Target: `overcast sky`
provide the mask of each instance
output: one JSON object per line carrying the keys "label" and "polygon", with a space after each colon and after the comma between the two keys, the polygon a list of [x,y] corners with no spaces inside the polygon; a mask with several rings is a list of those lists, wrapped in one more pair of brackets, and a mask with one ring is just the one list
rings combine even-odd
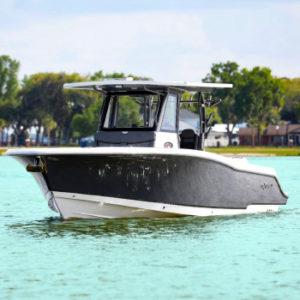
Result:
{"label": "overcast sky", "polygon": [[270,67],[275,76],[300,77],[300,1],[241,1],[229,0],[225,1],[177,0],[150,0],[121,0],[117,1],[87,0],[83,1],[69,0],[0,0],[0,55],[7,54],[21,62],[20,77],[38,72],[78,72],[82,74],[91,74],[101,69],[105,72],[117,71],[151,77],[157,80],[172,80],[199,81],[208,73],[212,64],[217,62],[236,61],[240,66],[250,68],[257,65]]}

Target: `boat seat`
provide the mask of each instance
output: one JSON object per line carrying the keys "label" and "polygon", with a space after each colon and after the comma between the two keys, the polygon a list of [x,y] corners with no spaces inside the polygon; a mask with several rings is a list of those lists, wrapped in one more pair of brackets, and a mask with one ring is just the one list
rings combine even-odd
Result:
{"label": "boat seat", "polygon": [[198,136],[193,129],[184,129],[180,135],[180,148],[189,149],[197,149],[198,141]]}

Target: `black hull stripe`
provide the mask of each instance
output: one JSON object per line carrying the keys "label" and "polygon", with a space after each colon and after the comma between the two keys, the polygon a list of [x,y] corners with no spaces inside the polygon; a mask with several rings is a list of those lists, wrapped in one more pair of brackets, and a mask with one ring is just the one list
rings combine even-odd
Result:
{"label": "black hull stripe", "polygon": [[95,195],[144,201],[178,205],[217,208],[230,208],[243,209],[249,205],[260,204],[264,205],[268,204],[277,205],[286,203],[286,198],[282,193],[275,176],[263,175],[242,171],[238,171],[217,162],[206,159],[191,157],[160,155],[145,155],[133,156],[123,155],[99,156],[82,155],[78,156],[70,155],[51,155],[45,156],[48,172],[45,176],[50,190],[72,193]]}

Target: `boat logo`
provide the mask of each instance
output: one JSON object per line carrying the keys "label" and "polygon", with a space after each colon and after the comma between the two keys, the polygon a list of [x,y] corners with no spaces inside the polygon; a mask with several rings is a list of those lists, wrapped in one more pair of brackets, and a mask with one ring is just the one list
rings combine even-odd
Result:
{"label": "boat logo", "polygon": [[269,189],[273,187],[273,184],[269,184],[263,183],[260,187],[264,190]]}

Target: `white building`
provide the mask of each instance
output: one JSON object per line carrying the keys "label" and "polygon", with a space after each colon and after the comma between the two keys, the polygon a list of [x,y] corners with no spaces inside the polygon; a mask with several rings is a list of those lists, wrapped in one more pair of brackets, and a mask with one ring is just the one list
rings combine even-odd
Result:
{"label": "white building", "polygon": [[[227,132],[227,124],[215,124],[212,128],[208,137],[205,141],[205,147],[221,147],[228,146],[229,142],[229,140]],[[235,127],[233,130],[232,139],[232,144],[234,145],[238,145],[239,143],[238,135],[237,135],[239,128]],[[233,125],[231,123],[230,125],[230,129],[231,131]]]}

